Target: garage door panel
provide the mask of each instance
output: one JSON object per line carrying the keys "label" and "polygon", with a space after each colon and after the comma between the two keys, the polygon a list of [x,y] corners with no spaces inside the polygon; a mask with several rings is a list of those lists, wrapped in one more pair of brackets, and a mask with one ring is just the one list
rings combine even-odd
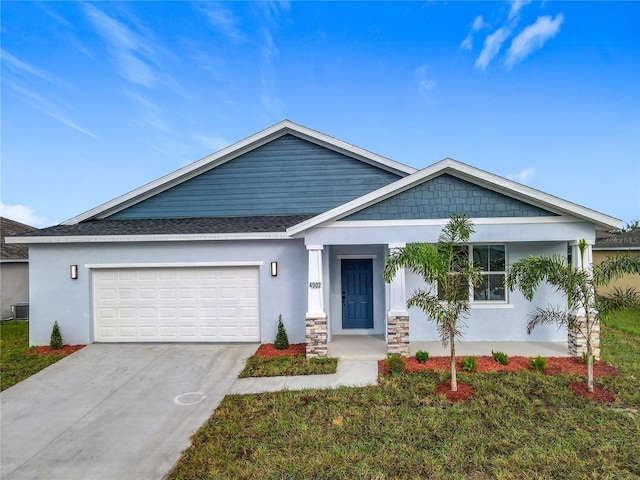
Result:
{"label": "garage door panel", "polygon": [[117,342],[128,341],[259,341],[259,272],[257,267],[195,267],[191,268],[161,268],[101,269],[93,272],[95,341]]}

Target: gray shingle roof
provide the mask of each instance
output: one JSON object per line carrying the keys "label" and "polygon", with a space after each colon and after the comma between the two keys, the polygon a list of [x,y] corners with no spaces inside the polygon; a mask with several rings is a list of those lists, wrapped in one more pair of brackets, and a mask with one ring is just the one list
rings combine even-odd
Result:
{"label": "gray shingle roof", "polygon": [[5,244],[5,237],[16,236],[27,232],[31,232],[36,230],[35,228],[4,217],[0,217],[0,235],[1,239],[0,248],[0,259],[5,260],[21,260],[28,259],[28,247],[24,245],[10,244]]}
{"label": "gray shingle roof", "polygon": [[289,227],[309,218],[313,215],[285,215],[281,216],[216,217],[210,217],[163,219],[107,220],[92,220],[73,225],[59,225],[27,233],[23,236],[51,237],[56,236],[91,236],[114,235],[151,235],[174,234],[205,234],[228,233],[251,233],[284,232]]}

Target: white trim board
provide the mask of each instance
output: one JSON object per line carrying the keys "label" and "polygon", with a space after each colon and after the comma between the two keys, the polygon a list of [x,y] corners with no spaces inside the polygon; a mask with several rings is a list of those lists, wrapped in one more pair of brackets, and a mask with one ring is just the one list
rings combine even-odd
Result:
{"label": "white trim board", "polygon": [[237,262],[229,261],[224,262],[189,262],[167,263],[125,263],[103,264],[85,264],[84,267],[88,269],[113,269],[136,268],[186,268],[209,267],[234,267],[257,266],[265,265],[263,261],[241,261]]}
{"label": "white trim board", "polygon": [[181,241],[210,241],[233,240],[284,240],[292,239],[284,232],[260,232],[258,233],[235,233],[213,234],[176,234],[136,235],[108,235],[86,236],[69,236],[15,237],[7,238],[7,243],[26,244],[56,244],[79,243],[107,243],[130,242],[158,242]]}

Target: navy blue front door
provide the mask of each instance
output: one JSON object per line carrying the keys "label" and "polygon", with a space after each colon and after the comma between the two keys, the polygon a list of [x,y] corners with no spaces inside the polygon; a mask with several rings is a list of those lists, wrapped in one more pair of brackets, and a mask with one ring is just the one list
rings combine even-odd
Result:
{"label": "navy blue front door", "polygon": [[373,272],[371,259],[341,259],[341,266],[342,290],[342,326],[344,329],[367,328],[373,328]]}

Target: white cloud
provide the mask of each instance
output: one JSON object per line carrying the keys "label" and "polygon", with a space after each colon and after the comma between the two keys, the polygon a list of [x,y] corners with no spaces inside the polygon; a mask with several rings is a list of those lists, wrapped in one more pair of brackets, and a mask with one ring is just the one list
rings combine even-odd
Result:
{"label": "white cloud", "polygon": [[474,21],[472,25],[472,31],[478,31],[484,28],[489,28],[490,26],[488,23],[484,22],[483,16],[482,15],[478,15],[474,20]]}
{"label": "white cloud", "polygon": [[472,50],[473,46],[473,37],[471,33],[469,33],[461,43],[459,48],[466,50]]}
{"label": "white cloud", "polygon": [[536,171],[532,168],[527,168],[515,174],[510,173],[508,176],[508,179],[521,183],[525,183],[532,178],[535,172]]}
{"label": "white cloud", "polygon": [[210,136],[199,134],[194,134],[193,137],[197,140],[201,142],[206,148],[212,152],[216,152],[230,145],[228,141],[221,137],[215,136]]}
{"label": "white cloud", "polygon": [[22,100],[34,108],[63,124],[71,128],[92,138],[99,138],[98,136],[82,127],[67,117],[62,108],[53,102],[14,82],[5,82],[6,85],[22,95]]}
{"label": "white cloud", "polygon": [[428,69],[427,65],[422,65],[416,69],[415,74],[416,79],[420,93],[431,90],[436,87],[436,82],[432,79],[428,73]]}
{"label": "white cloud", "polygon": [[35,211],[30,207],[18,204],[14,205],[7,205],[1,202],[0,203],[0,215],[2,216],[24,224],[40,228],[51,224],[46,218],[36,215]]}
{"label": "white cloud", "polygon": [[157,79],[152,67],[141,57],[147,58],[153,54],[153,49],[146,44],[138,35],[121,23],[96,8],[91,4],[84,4],[86,15],[107,44],[110,46],[122,76],[130,82],[147,87],[155,86]]}
{"label": "white cloud", "polygon": [[514,19],[518,14],[523,7],[532,2],[530,1],[532,0],[514,0],[511,2],[511,6],[508,18],[508,22]]}
{"label": "white cloud", "polygon": [[219,3],[215,3],[211,4],[207,3],[201,9],[206,15],[210,25],[217,31],[231,40],[238,42],[243,42],[247,40],[247,38],[238,26],[239,21],[237,17]]}
{"label": "white cloud", "polygon": [[479,56],[475,62],[475,66],[480,69],[484,70],[499,51],[502,45],[511,33],[507,27],[502,27],[486,37],[483,48]]}
{"label": "white cloud", "polygon": [[469,33],[461,43],[459,48],[466,50],[472,50],[473,46],[473,32],[475,32],[485,28],[489,28],[490,26],[488,23],[484,22],[482,15],[478,15],[474,20],[471,29]]}
{"label": "white cloud", "polygon": [[527,27],[513,40],[507,53],[506,64],[509,68],[521,61],[534,51],[542,47],[546,42],[557,34],[564,19],[561,12],[552,21],[551,16],[546,16],[538,17],[535,23]]}

